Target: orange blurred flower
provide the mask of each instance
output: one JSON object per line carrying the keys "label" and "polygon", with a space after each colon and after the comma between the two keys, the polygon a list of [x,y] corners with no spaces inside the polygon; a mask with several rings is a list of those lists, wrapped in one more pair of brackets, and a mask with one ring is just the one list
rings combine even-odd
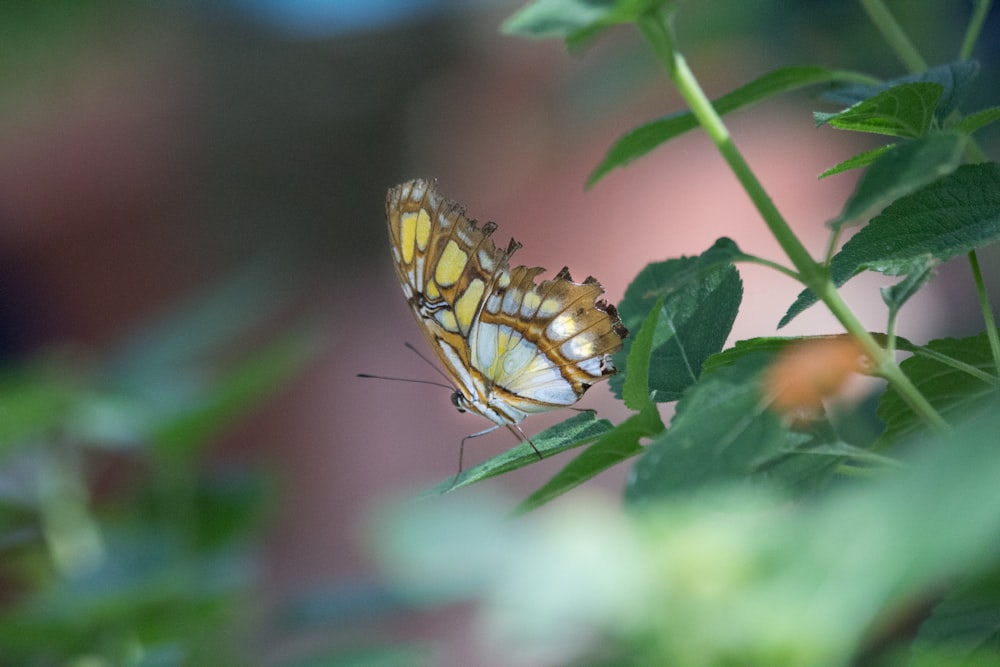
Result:
{"label": "orange blurred flower", "polygon": [[821,409],[823,400],[838,393],[851,374],[862,372],[866,367],[864,352],[856,340],[845,336],[800,341],[791,344],[785,348],[764,375],[763,388],[766,397],[771,398],[771,408],[784,414],[799,415]]}

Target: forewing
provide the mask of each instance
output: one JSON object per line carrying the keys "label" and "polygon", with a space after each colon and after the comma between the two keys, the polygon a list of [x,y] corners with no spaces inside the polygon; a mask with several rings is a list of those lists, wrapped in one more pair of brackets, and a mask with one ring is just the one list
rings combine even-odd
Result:
{"label": "forewing", "polygon": [[512,240],[505,251],[498,249],[490,238],[496,227],[492,222],[479,227],[465,215],[464,207],[438,194],[432,182],[422,179],[416,179],[390,189],[386,201],[387,221],[394,264],[405,295],[422,330],[435,351],[448,366],[453,376],[465,387],[470,388],[469,369],[471,363],[469,336],[486,296],[509,279],[509,257],[520,245]]}

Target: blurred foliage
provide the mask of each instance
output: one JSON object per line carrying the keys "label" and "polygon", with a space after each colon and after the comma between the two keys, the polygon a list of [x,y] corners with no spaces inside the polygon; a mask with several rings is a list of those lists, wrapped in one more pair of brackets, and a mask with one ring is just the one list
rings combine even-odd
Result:
{"label": "blurred foliage", "polygon": [[[582,448],[562,472],[512,510],[512,501],[462,489],[462,503],[447,493],[538,460],[524,444],[429,490],[422,502],[389,506],[372,522],[372,541],[388,581],[316,588],[294,602],[273,632],[296,638],[340,628],[349,650],[297,652],[285,665],[435,664],[437,647],[419,642],[402,646],[354,630],[365,620],[474,600],[480,641],[508,664],[844,665],[848,664],[999,665],[1000,562],[997,340],[987,334],[917,346],[895,335],[895,314],[932,276],[939,263],[996,241],[998,174],[993,162],[959,166],[977,139],[997,129],[993,70],[956,57],[950,36],[963,30],[967,14],[940,0],[892,4],[937,68],[899,79],[892,61],[871,22],[844,19],[845,2],[766,2],[680,3],[676,33],[700,48],[726,50],[739,38],[770,58],[827,60],[831,65],[782,67],[715,99],[718,113],[731,113],[801,88],[849,83],[824,100],[841,108],[814,118],[833,129],[879,133],[895,142],[832,167],[829,173],[868,167],[833,236],[882,209],[829,263],[838,285],[864,270],[903,276],[882,294],[891,315],[878,344],[914,355],[899,368],[954,427],[937,432],[914,414],[911,397],[893,387],[857,406],[832,406],[812,398],[783,412],[771,409],[760,388],[790,380],[773,372],[803,342],[840,350],[843,338],[758,338],[723,349],[743,296],[736,262],[755,261],[724,237],[700,256],[669,260],[638,271],[620,310],[633,335],[615,363],[625,371],[612,386],[633,414],[617,426],[583,413],[536,436],[535,448],[547,454]],[[210,445],[281,386],[311,357],[313,339],[299,328],[255,337],[278,301],[271,279],[244,273],[97,357],[73,346],[47,350],[0,372],[0,665],[252,665],[269,635],[253,615],[262,531],[275,493],[273,480],[257,467],[213,459]],[[153,3],[61,1],[7,9],[0,25],[1,103],[20,109],[33,81],[74,60],[95,29],[114,32],[121,12],[155,12]],[[351,86],[322,88],[333,108],[366,119],[373,131],[347,133],[319,150],[304,163],[313,181],[289,177],[293,185],[337,199],[326,170],[380,172],[404,137],[382,114],[387,89],[397,102],[419,77],[365,77],[351,70]],[[668,3],[657,0],[540,0],[505,24],[508,33],[539,38],[557,36],[577,48]],[[207,173],[223,185],[203,188],[269,222],[293,202],[320,201],[291,188],[274,196],[275,152],[268,143],[248,161],[245,141],[222,133],[233,152],[219,151]],[[622,135],[592,173],[591,184],[698,125],[693,114],[684,111],[650,121]],[[258,102],[236,105],[284,122],[287,105],[254,76],[266,68],[238,48],[229,52],[231,83]],[[616,502],[584,495],[547,503],[592,477],[635,456],[622,511]],[[827,399],[849,367],[832,356],[830,382],[814,392]],[[380,50],[396,45],[421,72],[407,40],[383,40]],[[294,77],[296,94],[313,101],[310,79]],[[667,426],[658,408],[676,401],[676,413]],[[814,301],[810,291],[789,310],[789,318]],[[309,116],[325,132],[329,110]],[[216,109],[220,127],[242,126]],[[749,56],[730,63],[733,69],[756,66]],[[276,145],[291,143],[281,131],[267,135]],[[342,234],[321,217],[323,231]],[[219,233],[227,247],[237,234]]]}
{"label": "blurred foliage", "polygon": [[0,371],[0,592],[0,665],[133,665],[246,664],[241,638],[249,619],[239,610],[257,577],[257,552],[274,485],[262,470],[236,462],[211,462],[207,449],[227,427],[286,383],[312,354],[310,338],[299,326],[256,345],[246,340],[248,332],[260,327],[281,303],[272,289],[274,279],[249,271],[123,342],[108,360],[91,359],[82,349],[57,351]]}

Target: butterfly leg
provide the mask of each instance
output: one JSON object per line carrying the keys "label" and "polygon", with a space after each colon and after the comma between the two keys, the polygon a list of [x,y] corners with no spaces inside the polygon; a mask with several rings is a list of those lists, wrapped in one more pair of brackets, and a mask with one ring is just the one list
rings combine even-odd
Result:
{"label": "butterfly leg", "polygon": [[526,441],[532,448],[540,460],[544,457],[543,456],[532,441],[517,424],[507,424],[507,428],[521,441]]}
{"label": "butterfly leg", "polygon": [[472,434],[470,434],[462,438],[460,446],[459,467],[455,479],[456,482],[463,469],[464,446],[467,440],[488,434],[498,429],[500,425],[494,425],[494,426]]}
{"label": "butterfly leg", "polygon": [[[458,482],[458,478],[463,470],[464,448],[466,441],[470,439],[491,433],[499,428],[499,424],[472,434],[463,437],[460,446],[460,450],[458,471],[453,481],[453,485]],[[544,457],[531,440],[517,424],[506,424],[507,428],[519,441],[526,441],[532,448],[540,460]]]}

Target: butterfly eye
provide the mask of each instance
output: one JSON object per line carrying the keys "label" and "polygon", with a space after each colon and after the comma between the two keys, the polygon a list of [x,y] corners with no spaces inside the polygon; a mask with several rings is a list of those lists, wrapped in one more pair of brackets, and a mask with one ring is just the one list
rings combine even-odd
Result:
{"label": "butterfly eye", "polygon": [[466,412],[466,399],[459,391],[455,391],[451,397],[451,401],[458,411],[462,413]]}

